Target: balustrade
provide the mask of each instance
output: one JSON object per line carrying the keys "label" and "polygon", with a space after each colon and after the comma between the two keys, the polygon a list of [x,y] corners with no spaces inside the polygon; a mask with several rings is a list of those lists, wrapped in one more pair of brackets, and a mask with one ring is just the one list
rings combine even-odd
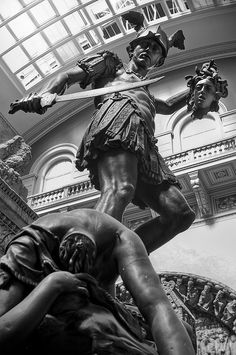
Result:
{"label": "balustrade", "polygon": [[[166,164],[173,170],[180,167],[185,166],[188,164],[195,164],[196,162],[209,160],[217,156],[222,155],[226,153],[235,152],[236,148],[236,137],[234,137],[229,139],[221,141],[215,143],[200,147],[187,151],[176,154],[165,158]],[[31,196],[28,199],[28,203],[33,209],[37,209],[44,206],[51,205],[64,200],[72,199],[93,190],[94,188],[90,180],[86,180],[81,182],[43,193]]]}

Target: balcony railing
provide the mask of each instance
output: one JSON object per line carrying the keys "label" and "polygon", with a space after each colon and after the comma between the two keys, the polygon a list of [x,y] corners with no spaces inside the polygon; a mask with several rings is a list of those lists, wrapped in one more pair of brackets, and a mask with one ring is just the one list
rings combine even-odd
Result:
{"label": "balcony railing", "polygon": [[38,209],[45,206],[54,204],[65,201],[69,199],[73,199],[76,195],[81,197],[89,192],[94,190],[93,186],[90,180],[86,180],[78,183],[43,193],[31,196],[28,199],[28,203],[32,209]]}
{"label": "balcony railing", "polygon": [[[236,153],[236,137],[232,137],[232,138],[224,140],[193,149],[167,157],[165,161],[170,168],[174,171],[177,169],[187,167],[185,166],[190,166],[194,168],[195,164],[203,163],[213,160],[213,159],[222,157],[228,154],[230,155]],[[72,185],[67,186],[43,193],[35,195],[33,195],[28,198],[28,202],[31,208],[37,210],[44,207],[65,202],[75,200],[81,200],[87,196],[93,194],[95,196],[96,192],[90,180],[86,180]]]}
{"label": "balcony railing", "polygon": [[180,167],[184,166],[187,164],[191,164],[205,160],[211,159],[225,153],[231,152],[236,150],[236,137],[234,137],[229,139],[210,144],[193,149],[170,156],[165,159],[166,164],[173,170]]}

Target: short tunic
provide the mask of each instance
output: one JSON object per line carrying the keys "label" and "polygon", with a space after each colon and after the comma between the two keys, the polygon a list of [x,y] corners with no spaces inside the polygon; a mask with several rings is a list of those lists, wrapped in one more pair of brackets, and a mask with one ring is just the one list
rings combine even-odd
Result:
{"label": "short tunic", "polygon": [[[154,136],[155,100],[146,87],[140,89],[145,97],[145,101],[149,106],[148,114],[141,111],[137,101],[135,101],[135,91],[112,94],[106,97],[102,103],[98,104],[97,108],[93,115],[91,123],[85,133],[77,153],[76,166],[80,172],[87,168],[90,173],[90,178],[96,189],[100,190],[97,167],[97,161],[104,152],[114,150],[122,150],[131,152],[135,154],[138,160],[138,180],[153,185],[158,185],[163,183],[174,184],[180,187],[178,180],[165,163],[157,148],[157,140]],[[91,58],[86,58],[77,64],[88,74],[85,80],[81,85],[82,89],[91,83],[96,87],[96,83],[100,80],[104,80],[104,77],[115,78],[116,72],[120,69],[121,63],[119,59],[111,52],[102,52],[96,59],[95,64]],[[135,196],[134,203],[141,207],[146,205]]]}

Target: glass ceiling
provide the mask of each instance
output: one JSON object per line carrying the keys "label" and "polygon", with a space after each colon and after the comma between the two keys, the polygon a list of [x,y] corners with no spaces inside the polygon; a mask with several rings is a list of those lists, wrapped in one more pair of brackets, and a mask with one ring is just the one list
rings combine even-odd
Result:
{"label": "glass ceiling", "polygon": [[[157,1],[143,0],[9,0],[0,0],[0,65],[21,91],[26,91],[55,72],[66,66],[76,62],[80,57],[96,51],[116,40],[124,37],[135,31],[121,17],[122,13],[135,9],[143,13],[146,25],[164,21],[170,18],[189,13],[188,0],[161,0]],[[198,0],[194,1],[200,7],[212,5],[214,0]]]}

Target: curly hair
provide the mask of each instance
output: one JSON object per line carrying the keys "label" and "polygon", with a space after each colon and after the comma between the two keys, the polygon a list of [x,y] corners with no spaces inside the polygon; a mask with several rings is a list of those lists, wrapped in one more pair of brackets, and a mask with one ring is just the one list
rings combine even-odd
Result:
{"label": "curly hair", "polygon": [[92,239],[87,236],[76,231],[74,231],[65,235],[59,247],[59,255],[60,261],[64,268],[69,271],[73,273],[78,273],[85,272],[89,273],[94,263],[96,255],[96,244]]}
{"label": "curly hair", "polygon": [[[185,79],[188,80],[187,85],[190,89],[187,99],[187,110],[192,112],[191,117],[201,119],[208,111],[219,112],[219,102],[220,98],[224,98],[228,96],[228,92],[227,88],[228,84],[226,80],[222,80],[218,73],[218,69],[214,60],[210,60],[210,62],[204,63],[200,70],[197,65],[195,68],[196,75],[193,76],[191,75],[186,76]],[[197,107],[194,101],[194,91],[196,86],[199,81],[204,79],[207,79],[211,81],[216,89],[216,94],[215,99],[211,104],[210,108],[204,109]]]}

